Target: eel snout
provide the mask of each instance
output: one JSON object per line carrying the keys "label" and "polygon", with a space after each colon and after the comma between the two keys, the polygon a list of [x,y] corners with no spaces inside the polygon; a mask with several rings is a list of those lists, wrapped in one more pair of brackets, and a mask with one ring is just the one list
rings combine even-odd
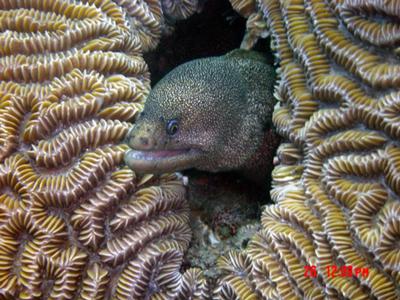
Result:
{"label": "eel snout", "polygon": [[128,145],[133,149],[145,151],[152,150],[156,149],[158,147],[158,143],[156,137],[155,139],[155,135],[154,128],[153,130],[150,126],[146,126],[145,124],[143,125],[137,125],[131,129],[127,136],[128,138]]}
{"label": "eel snout", "polygon": [[155,130],[150,128],[145,125],[141,125],[133,128],[128,134],[128,144],[131,149],[125,153],[125,162],[129,168],[139,173],[153,173],[157,174],[182,170],[193,167],[200,153],[199,150],[189,148],[176,148],[167,143],[156,134]]}

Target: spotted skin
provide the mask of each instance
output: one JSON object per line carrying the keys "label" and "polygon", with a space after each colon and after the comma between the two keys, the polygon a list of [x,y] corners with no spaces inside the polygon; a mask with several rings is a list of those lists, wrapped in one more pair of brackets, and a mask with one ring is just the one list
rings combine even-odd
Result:
{"label": "spotted skin", "polygon": [[[156,84],[150,93],[142,113],[135,125],[128,135],[128,144],[132,149],[126,153],[125,160],[128,166],[140,173],[160,173],[177,171],[192,168],[213,172],[241,170],[251,177],[264,178],[271,155],[265,155],[266,144],[276,143],[270,138],[271,120],[274,103],[273,90],[275,75],[273,68],[265,63],[259,53],[242,50],[235,50],[224,56],[193,60],[177,67]],[[168,125],[173,120],[179,126],[175,134],[168,133]]]}

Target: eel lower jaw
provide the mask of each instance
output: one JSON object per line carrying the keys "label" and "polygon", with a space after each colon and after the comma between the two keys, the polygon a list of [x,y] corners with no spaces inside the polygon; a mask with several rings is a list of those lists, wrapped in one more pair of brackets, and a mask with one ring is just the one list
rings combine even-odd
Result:
{"label": "eel lower jaw", "polygon": [[163,150],[140,150],[130,149],[125,154],[125,162],[129,168],[138,173],[151,173],[158,174],[179,171],[193,167],[200,155],[201,155],[201,151],[197,149],[185,149]]}

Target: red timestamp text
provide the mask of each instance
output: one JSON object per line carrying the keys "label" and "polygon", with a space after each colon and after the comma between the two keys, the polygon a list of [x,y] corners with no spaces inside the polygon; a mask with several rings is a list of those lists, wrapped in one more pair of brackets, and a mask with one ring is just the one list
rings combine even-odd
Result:
{"label": "red timestamp text", "polygon": [[[358,277],[367,278],[369,273],[369,271],[368,267],[354,267],[350,265],[336,266],[338,265],[329,265],[325,267],[325,274],[328,278],[343,277]],[[308,265],[304,266],[304,277],[307,277],[316,278],[318,274],[318,271],[315,265]]]}

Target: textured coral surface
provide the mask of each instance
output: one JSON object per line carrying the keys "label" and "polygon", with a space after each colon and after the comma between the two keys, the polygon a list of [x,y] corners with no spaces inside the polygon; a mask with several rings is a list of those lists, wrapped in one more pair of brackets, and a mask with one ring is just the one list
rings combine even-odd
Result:
{"label": "textured coral surface", "polygon": [[[179,271],[184,250],[188,247],[190,236],[185,191],[179,178],[174,175],[165,175],[157,179],[150,175],[139,177],[122,163],[127,145],[120,144],[141,109],[149,87],[149,75],[141,52],[155,46],[161,33],[163,19],[160,1],[60,0],[0,0],[0,265],[0,299],[122,299],[169,298],[170,293],[177,294],[181,275]],[[186,275],[189,279],[197,276],[194,272]]]}
{"label": "textured coral surface", "polygon": [[[265,0],[258,3],[270,29],[279,64],[280,81],[276,89],[276,95],[280,101],[273,118],[279,132],[286,140],[278,150],[279,165],[274,169],[272,197],[277,204],[265,208],[262,218],[262,229],[253,239],[244,253],[232,253],[220,261],[227,274],[220,287],[224,299],[400,299],[400,112],[400,71],[399,46],[400,2],[393,0]],[[314,278],[305,272],[307,266],[316,266],[317,276]],[[341,275],[341,266],[353,267],[353,274]],[[339,270],[333,277],[327,270],[328,266],[337,266]],[[355,274],[355,268],[368,268],[368,274]]]}

